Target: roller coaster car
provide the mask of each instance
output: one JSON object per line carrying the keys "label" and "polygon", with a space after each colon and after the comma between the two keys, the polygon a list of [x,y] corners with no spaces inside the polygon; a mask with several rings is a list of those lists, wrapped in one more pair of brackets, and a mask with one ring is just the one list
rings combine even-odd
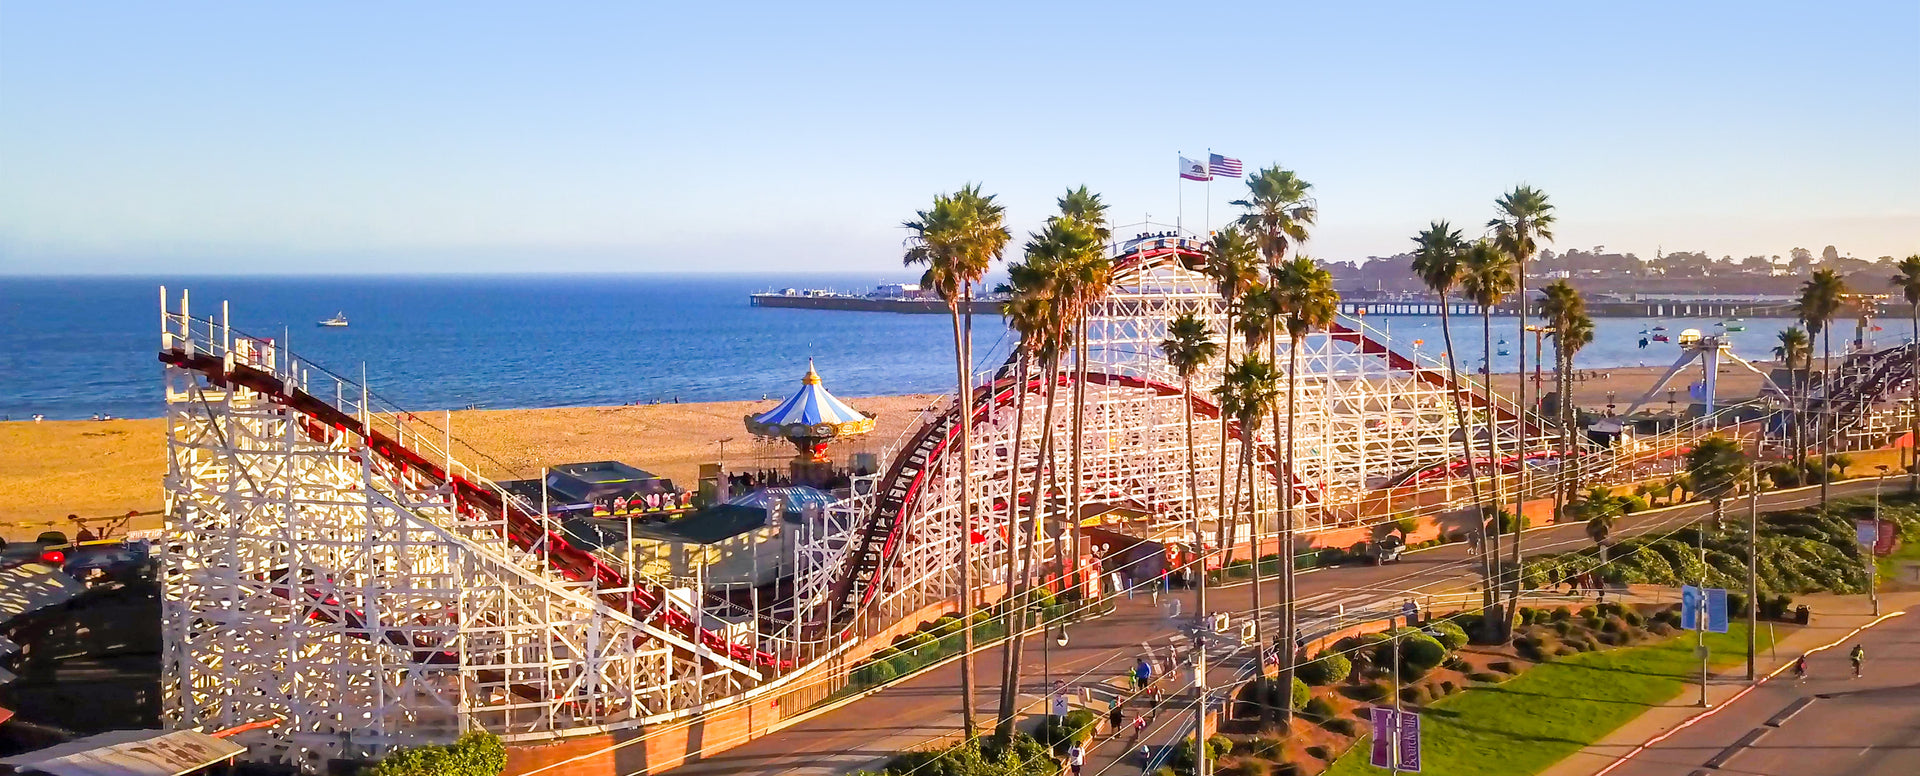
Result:
{"label": "roller coaster car", "polygon": [[1404,541],[1396,535],[1389,535],[1373,543],[1370,552],[1373,562],[1376,566],[1399,561],[1404,549]]}

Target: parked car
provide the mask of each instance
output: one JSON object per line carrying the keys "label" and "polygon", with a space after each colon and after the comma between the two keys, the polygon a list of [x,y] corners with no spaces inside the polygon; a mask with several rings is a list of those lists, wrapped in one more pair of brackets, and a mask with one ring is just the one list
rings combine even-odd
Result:
{"label": "parked car", "polygon": [[1387,535],[1372,544],[1372,555],[1375,566],[1399,561],[1404,548],[1404,542],[1398,535]]}

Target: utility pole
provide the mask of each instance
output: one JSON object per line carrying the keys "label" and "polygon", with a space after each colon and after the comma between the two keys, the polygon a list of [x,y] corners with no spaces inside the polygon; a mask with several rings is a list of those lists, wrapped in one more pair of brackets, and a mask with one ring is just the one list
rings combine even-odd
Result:
{"label": "utility pole", "polygon": [[1873,615],[1877,617],[1882,613],[1877,591],[1877,577],[1874,561],[1874,555],[1878,542],[1879,531],[1881,530],[1880,513],[1881,501],[1880,494],[1881,486],[1889,467],[1883,464],[1878,466],[1879,475],[1875,482],[1873,520],[1875,542],[1863,548],[1862,556],[1868,590],[1872,605]]}
{"label": "utility pole", "polygon": [[1193,665],[1196,700],[1194,730],[1195,776],[1209,776],[1212,765],[1208,757],[1206,723],[1208,697],[1207,693],[1206,660],[1203,637],[1210,625],[1204,610],[1200,613],[1199,626],[1195,632]]}
{"label": "utility pole", "polygon": [[1747,678],[1750,683],[1757,683],[1757,614],[1759,603],[1757,584],[1758,520],[1759,473],[1757,467],[1750,467],[1749,519],[1748,531],[1749,557],[1747,562],[1748,580],[1748,593]]}
{"label": "utility pole", "polygon": [[[1399,634],[1394,624],[1397,618],[1390,616],[1388,632],[1392,646],[1392,690],[1394,710],[1392,728],[1389,736],[1390,740],[1388,761],[1390,774],[1399,774],[1400,746],[1400,737],[1398,733],[1401,716],[1403,712],[1401,695],[1400,656]],[[1412,628],[1412,618],[1408,617],[1407,627]],[[1524,371],[1520,375],[1524,383]],[[1289,702],[1291,689],[1289,686]]]}
{"label": "utility pole", "polygon": [[[1710,662],[1708,648],[1705,643],[1705,636],[1708,620],[1707,609],[1706,580],[1707,559],[1704,541],[1707,526],[1703,525],[1696,532],[1701,568],[1697,591],[1698,603],[1694,625],[1697,636],[1697,651],[1701,662],[1699,706],[1703,708],[1709,707],[1707,692],[1709,666]],[[1716,524],[1719,518],[1721,499],[1715,498],[1714,517]]]}

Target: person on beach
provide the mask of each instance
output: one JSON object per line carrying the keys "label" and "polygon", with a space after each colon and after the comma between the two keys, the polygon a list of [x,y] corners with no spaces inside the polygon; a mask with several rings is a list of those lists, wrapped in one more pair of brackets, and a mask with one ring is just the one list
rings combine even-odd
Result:
{"label": "person on beach", "polygon": [[1861,678],[1864,659],[1864,647],[1860,644],[1856,644],[1849,653],[1849,657],[1853,672],[1853,678],[1857,679]]}

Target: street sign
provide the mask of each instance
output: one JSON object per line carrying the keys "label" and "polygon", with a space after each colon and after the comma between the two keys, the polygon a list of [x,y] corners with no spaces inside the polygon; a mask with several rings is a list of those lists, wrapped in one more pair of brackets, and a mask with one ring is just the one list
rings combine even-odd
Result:
{"label": "street sign", "polygon": [[1864,546],[1878,546],[1878,521],[1871,519],[1861,519],[1856,521],[1856,535],[1857,543]]}
{"label": "street sign", "polygon": [[1388,707],[1374,707],[1370,711],[1373,730],[1372,747],[1369,760],[1373,766],[1379,768],[1393,768],[1403,772],[1418,772],[1420,768],[1420,748],[1421,738],[1419,713],[1398,710]]}
{"label": "street sign", "polygon": [[1049,711],[1052,716],[1059,717],[1064,717],[1069,713],[1068,700],[1064,694],[1054,693],[1050,699],[1050,707]]}
{"label": "street sign", "polygon": [[1874,546],[1874,554],[1878,556],[1886,556],[1892,554],[1898,541],[1898,526],[1892,521],[1883,519],[1878,522],[1877,541]]}
{"label": "street sign", "polygon": [[1727,590],[1720,588],[1711,588],[1706,590],[1706,605],[1707,631],[1715,633],[1727,633],[1729,629],[1729,615]]}
{"label": "street sign", "polygon": [[1683,585],[1681,589],[1682,606],[1681,617],[1681,628],[1691,630],[1698,629],[1700,625],[1700,617],[1702,613],[1702,598],[1701,589],[1693,585]]}

